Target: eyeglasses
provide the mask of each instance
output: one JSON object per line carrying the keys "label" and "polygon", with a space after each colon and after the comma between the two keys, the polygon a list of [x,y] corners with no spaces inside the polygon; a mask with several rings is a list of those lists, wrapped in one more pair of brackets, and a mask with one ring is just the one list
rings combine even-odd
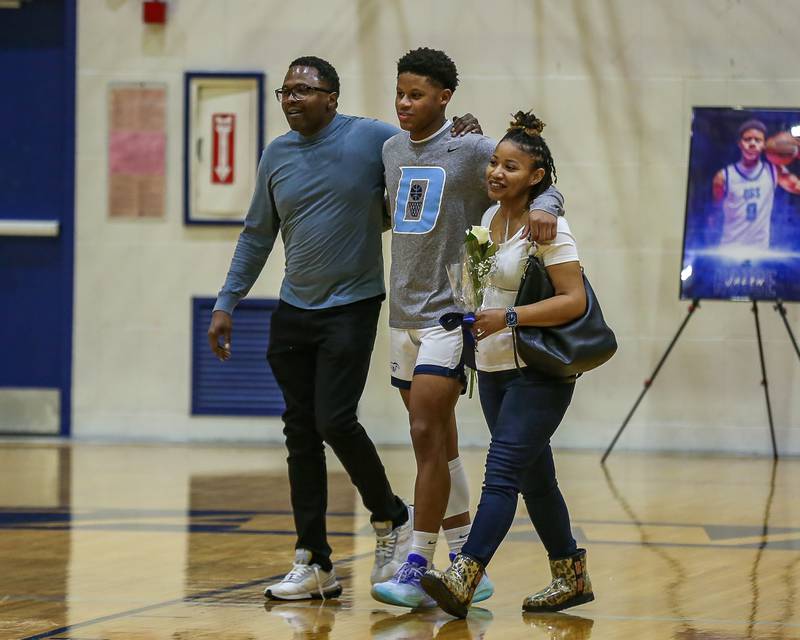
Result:
{"label": "eyeglasses", "polygon": [[305,101],[314,91],[326,93],[336,93],[335,91],[322,88],[310,86],[303,84],[299,84],[291,88],[283,87],[275,90],[276,99],[280,102],[292,98],[297,101]]}

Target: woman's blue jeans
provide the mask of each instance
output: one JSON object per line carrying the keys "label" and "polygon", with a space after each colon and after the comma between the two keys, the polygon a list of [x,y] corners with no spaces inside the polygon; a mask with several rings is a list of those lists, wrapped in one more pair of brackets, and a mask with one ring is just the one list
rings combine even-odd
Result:
{"label": "woman's blue jeans", "polygon": [[575,384],[545,378],[523,369],[523,376],[516,370],[487,373],[479,371],[478,378],[481,404],[491,435],[491,443],[487,454],[485,477],[480,501],[470,534],[462,552],[487,566],[513,523],[518,501],[518,493],[522,494],[531,520],[551,559],[565,557],[575,553],[578,547],[572,535],[567,507],[557,483],[553,458],[549,442],[570,404]]}

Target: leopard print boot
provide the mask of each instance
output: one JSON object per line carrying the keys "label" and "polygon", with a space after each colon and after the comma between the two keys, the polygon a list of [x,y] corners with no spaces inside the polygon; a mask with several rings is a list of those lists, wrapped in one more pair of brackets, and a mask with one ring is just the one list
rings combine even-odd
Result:
{"label": "leopard print boot", "polygon": [[594,600],[591,582],[586,567],[586,549],[578,549],[574,555],[550,561],[552,581],[548,587],[526,598],[523,603],[523,610],[530,612],[553,612],[558,611]]}
{"label": "leopard print boot", "polygon": [[437,603],[444,611],[458,618],[466,618],[474,593],[484,572],[484,568],[479,562],[468,556],[459,553],[454,559],[451,565],[444,572],[433,569],[427,571],[421,578],[421,586]]}

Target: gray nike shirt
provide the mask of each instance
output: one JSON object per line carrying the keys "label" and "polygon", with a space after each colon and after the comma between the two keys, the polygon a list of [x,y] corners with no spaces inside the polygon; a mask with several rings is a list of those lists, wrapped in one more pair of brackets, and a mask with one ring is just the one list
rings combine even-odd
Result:
{"label": "gray nike shirt", "polygon": [[[470,225],[479,225],[483,213],[493,202],[488,197],[485,178],[485,170],[497,143],[488,137],[472,134],[454,139],[449,132],[449,122],[438,133],[425,141],[413,142],[407,132],[400,133],[387,140],[382,148],[386,185],[391,200],[392,222],[392,239],[390,281],[390,327],[402,329],[418,329],[436,326],[443,313],[460,310],[453,300],[453,293],[447,274],[447,265],[461,262],[465,232]],[[555,215],[563,215],[563,198],[557,189],[550,187],[535,200],[531,208],[540,209]]]}

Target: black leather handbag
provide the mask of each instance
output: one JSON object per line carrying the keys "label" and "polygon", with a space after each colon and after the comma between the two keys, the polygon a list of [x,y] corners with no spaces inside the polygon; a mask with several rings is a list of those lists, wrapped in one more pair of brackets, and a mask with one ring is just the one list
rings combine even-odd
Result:
{"label": "black leather handbag", "polygon": [[[584,315],[564,325],[548,327],[518,326],[513,329],[514,356],[517,367],[521,368],[519,358],[530,368],[551,377],[563,377],[576,376],[600,366],[611,358],[617,350],[617,342],[613,332],[606,323],[592,287],[584,273],[583,278],[586,291],[587,305]],[[515,306],[530,304],[554,296],[554,289],[542,261],[534,256],[530,256],[516,297]]]}

